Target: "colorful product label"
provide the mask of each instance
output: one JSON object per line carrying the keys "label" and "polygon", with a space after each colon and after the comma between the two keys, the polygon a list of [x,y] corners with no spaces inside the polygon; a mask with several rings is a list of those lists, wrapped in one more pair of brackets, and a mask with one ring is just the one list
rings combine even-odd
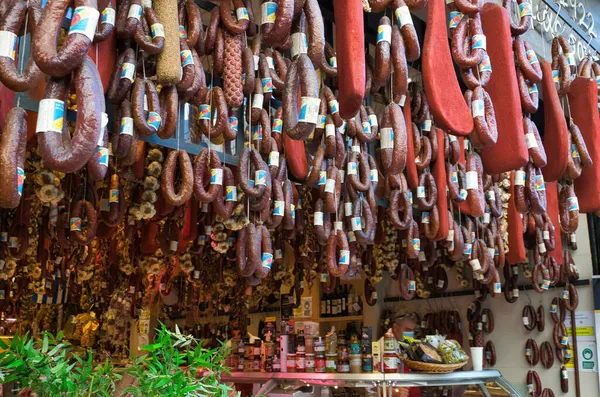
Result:
{"label": "colorful product label", "polygon": [[384,41],[391,43],[391,37],[392,27],[389,25],[378,25],[378,30],[377,43]]}
{"label": "colorful product label", "polygon": [[226,186],[226,201],[230,201],[237,202],[237,187],[235,186]]}
{"label": "colorful product label", "polygon": [[111,189],[109,193],[109,202],[112,203],[118,203],[119,201],[119,190],[117,189]]}
{"label": "colorful product label", "polygon": [[272,78],[268,77],[270,78],[264,78],[262,79],[262,83],[263,93],[269,93],[273,92],[273,89]]}
{"label": "colorful product label", "polygon": [[298,122],[305,122],[311,124],[316,124],[318,120],[319,111],[320,103],[320,98],[306,97],[302,96],[301,99],[301,107],[298,118]]}
{"label": "colorful product label", "polygon": [[262,12],[261,17],[261,24],[272,23],[276,22],[276,14],[278,7],[277,3],[275,2],[266,2],[262,4],[261,9]]}
{"label": "colorful product label", "polygon": [[198,116],[198,120],[210,120],[211,118],[211,106],[209,105],[204,104],[199,106]]}
{"label": "colorful product label", "polygon": [[101,16],[100,23],[103,24],[105,23],[114,26],[116,17],[116,13],[114,9],[110,7],[107,7],[102,11]]}
{"label": "colorful product label", "polygon": [[23,169],[19,167],[17,167],[17,191],[20,197],[21,196],[22,196],[23,189],[25,178],[25,174]]}
{"label": "colorful product label", "polygon": [[179,25],[179,37],[183,39],[187,38],[187,34],[184,26],[183,25]]}
{"label": "colorful product label", "polygon": [[103,166],[107,167],[109,162],[109,153],[108,148],[100,147],[98,147],[97,150],[98,163],[102,166]]}
{"label": "colorful product label", "polygon": [[36,132],[53,132],[62,133],[63,127],[63,123],[65,112],[64,102],[56,99],[42,99],[39,104],[38,117],[36,127]]}
{"label": "colorful product label", "polygon": [[73,13],[69,30],[69,34],[76,34],[76,33],[85,35],[91,41],[93,41],[100,13],[96,8],[83,6],[81,7],[76,7]]}
{"label": "colorful product label", "polygon": [[456,28],[461,21],[464,15],[461,12],[457,11],[451,11],[450,13],[449,28],[451,29]]}
{"label": "colorful product label", "polygon": [[492,72],[492,68],[491,61],[488,55],[487,54],[481,59],[483,60],[479,63],[478,68],[480,73],[487,72]]}
{"label": "colorful product label", "polygon": [[70,220],[70,231],[81,231],[82,223],[82,219],[77,217],[72,217]]}
{"label": "colorful product label", "polygon": [[153,38],[161,37],[165,38],[164,25],[157,23],[152,25],[151,26],[151,34]]}
{"label": "colorful product label", "polygon": [[263,253],[262,255],[262,259],[261,263],[262,267],[266,268],[271,269],[273,261],[273,254],[269,253]]}
{"label": "colorful product label", "polygon": [[134,81],[134,78],[136,67],[133,63],[123,63],[121,70],[120,78],[122,79],[126,78],[132,82]]}
{"label": "colorful product label", "polygon": [[521,17],[528,16],[533,16],[533,13],[531,4],[526,2],[522,2],[524,3],[519,4],[519,9],[520,15]]}
{"label": "colorful product label", "polygon": [[185,67],[189,65],[194,65],[194,63],[192,55],[191,50],[184,50],[180,52],[180,56],[182,67]]}
{"label": "colorful product label", "polygon": [[148,114],[147,122],[151,128],[157,131],[160,126],[161,122],[161,115],[156,112],[150,111]]}

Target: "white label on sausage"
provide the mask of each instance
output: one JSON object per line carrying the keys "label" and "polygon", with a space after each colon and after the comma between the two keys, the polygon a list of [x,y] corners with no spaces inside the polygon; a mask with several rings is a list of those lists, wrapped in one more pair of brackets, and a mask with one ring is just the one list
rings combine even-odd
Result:
{"label": "white label on sausage", "polygon": [[314,217],[313,224],[315,226],[323,226],[323,219],[324,215],[323,212],[318,211],[314,213]]}
{"label": "white label on sausage", "polygon": [[484,101],[482,100],[473,100],[471,104],[471,106],[472,114],[473,118],[478,117],[483,117],[485,114]]}
{"label": "white label on sausage", "polygon": [[331,124],[326,124],[325,129],[325,136],[326,138],[332,136],[332,137],[335,136],[335,125],[330,123]]}
{"label": "white label on sausage", "polygon": [[111,8],[112,7],[107,7],[102,11],[100,19],[100,23],[103,24],[108,24],[113,26],[115,25],[116,13],[115,9]]}
{"label": "white label on sausage", "polygon": [[378,181],[378,171],[375,169],[371,169],[370,172],[370,181],[373,182],[377,183]]}
{"label": "white label on sausage", "polygon": [[392,128],[382,128],[380,131],[380,145],[381,149],[393,149],[394,147],[394,133]]}
{"label": "white label on sausage", "polygon": [[429,224],[431,221],[431,214],[428,212],[422,212],[421,223],[425,224]]}
{"label": "white label on sausage", "polygon": [[38,117],[36,127],[36,133],[43,132],[53,132],[62,133],[65,111],[64,102],[56,99],[42,99],[39,104]]}
{"label": "white label on sausage", "polygon": [[13,33],[9,31],[0,31],[0,56],[9,57],[14,60],[16,56],[17,46],[17,36]]}
{"label": "white label on sausage", "polygon": [[73,13],[68,35],[77,33],[85,35],[91,41],[93,41],[100,14],[96,8],[83,6],[81,7],[76,7]]}
{"label": "white label on sausage", "polygon": [[486,50],[486,36],[484,35],[473,35],[471,39],[472,50],[473,49],[481,49]]}
{"label": "white label on sausage", "polygon": [[278,166],[279,164],[279,158],[280,154],[278,151],[274,150],[275,151],[271,151],[268,157],[268,165],[271,166]]}
{"label": "white label on sausage", "polygon": [[473,259],[469,262],[473,270],[473,271],[477,271],[481,270],[481,266],[479,260],[477,259]]}
{"label": "white label on sausage", "polygon": [[267,172],[263,170],[257,170],[255,173],[255,184],[256,186],[265,185],[267,184]]}
{"label": "white label on sausage", "polygon": [[402,27],[406,25],[411,25],[414,23],[413,22],[410,11],[408,7],[409,6],[401,6],[395,10],[395,14],[397,21],[401,28]]}
{"label": "white label on sausage", "polygon": [[352,231],[362,230],[361,222],[361,218],[359,217],[355,217],[351,218],[351,223]]}
{"label": "white label on sausage", "polygon": [[326,171],[320,171],[319,181],[318,182],[318,186],[325,185],[326,183]]}
{"label": "white label on sausage", "polygon": [[425,120],[421,126],[422,131],[431,131],[432,123],[432,121],[430,120]]}
{"label": "white label on sausage", "polygon": [[329,193],[333,193],[335,189],[335,179],[327,179],[325,185],[325,192]]}
{"label": "white label on sausage", "polygon": [[489,224],[490,222],[490,213],[486,212],[483,215],[482,223],[485,224]]}
{"label": "white label on sausage", "polygon": [[351,151],[357,153],[361,153],[361,147],[357,145],[354,145],[351,147]]}
{"label": "white label on sausage", "polygon": [[97,146],[103,146],[104,135],[106,132],[106,128],[108,124],[109,118],[108,120],[108,116],[106,113],[102,112],[101,123],[101,131],[97,142]]}
{"label": "white label on sausage", "polygon": [[338,265],[348,265],[350,261],[350,251],[348,250],[340,250]]}
{"label": "white label on sausage", "polygon": [[371,127],[376,127],[378,126],[378,122],[377,117],[375,114],[372,114],[368,116],[369,124],[370,122]]}
{"label": "white label on sausage", "polygon": [[261,9],[261,25],[264,24],[270,24],[275,22],[276,20],[276,12],[278,8],[278,6],[276,2],[266,2],[262,4]]}
{"label": "white label on sausage", "polygon": [[377,43],[382,42],[380,41],[385,41],[391,44],[391,37],[392,27],[389,25],[378,25],[378,30]]}
{"label": "white label on sausage", "polygon": [[174,240],[171,240],[170,243],[170,250],[173,251],[177,251],[178,247],[178,241]]}
{"label": "white label on sausage", "polygon": [[317,128],[321,129],[326,128],[326,115],[320,114],[319,116],[319,120],[317,126]]}
{"label": "white label on sausage", "polygon": [[454,237],[454,230],[449,230],[448,233],[446,240],[447,241],[453,241]]}
{"label": "white label on sausage", "polygon": [[237,202],[237,187],[235,186],[226,186],[226,201],[230,201]]}
{"label": "white label on sausage", "polygon": [[534,134],[532,133],[527,133],[525,136],[525,138],[528,149],[537,148],[538,146],[537,141]]}
{"label": "white label on sausage", "polygon": [[261,109],[262,109],[264,100],[264,96],[261,94],[255,94],[253,97],[252,104],[252,108]]}
{"label": "white label on sausage", "polygon": [[519,297],[519,290],[518,288],[514,288],[512,291],[512,296],[515,297]]}
{"label": "white label on sausage", "polygon": [[349,162],[348,165],[348,175],[356,175],[358,174],[357,169],[357,163],[355,162]]}
{"label": "white label on sausage", "polygon": [[448,134],[449,141],[452,143],[452,142],[456,142],[457,140],[456,136],[451,134]]}
{"label": "white label on sausage", "polygon": [[550,240],[550,234],[549,230],[544,230],[543,233],[543,239],[546,240]]}
{"label": "white label on sausage", "polygon": [[218,185],[222,186],[223,180],[223,169],[221,168],[215,168],[211,169],[211,175],[210,184],[213,185]]}
{"label": "white label on sausage", "polygon": [[479,186],[478,181],[478,173],[475,171],[469,171],[467,172],[466,173],[466,189],[469,190],[478,189]]}
{"label": "white label on sausage", "polygon": [[236,9],[236,16],[238,21],[243,20],[249,20],[249,15],[248,11],[245,7],[241,7],[241,8]]}
{"label": "white label on sausage", "polygon": [[451,11],[450,13],[449,24],[449,28],[452,29],[456,28],[461,21],[464,15],[461,12],[457,11]]}
{"label": "white label on sausage", "polygon": [[331,114],[334,114],[339,113],[339,104],[337,100],[334,99],[330,101],[329,100],[328,104]]}
{"label": "white label on sausage", "polygon": [[487,199],[491,201],[494,201],[495,199],[495,194],[494,190],[488,190],[487,193]]}
{"label": "white label on sausage", "polygon": [[565,54],[568,62],[569,66],[575,66],[576,64],[574,54],[571,52],[569,52]]}
{"label": "white label on sausage", "polygon": [[536,63],[539,63],[539,61],[536,54],[534,50],[529,50],[525,52],[529,63],[532,65]]}
{"label": "white label on sausage", "polygon": [[296,57],[297,55],[302,54],[306,54],[308,47],[307,36],[303,33],[294,33],[291,37],[292,41],[292,45],[291,52],[292,59]]}
{"label": "white label on sausage", "polygon": [[152,1],[150,0],[142,0],[141,3],[141,5],[143,9],[148,8],[152,8]]}
{"label": "white label on sausage", "polygon": [[418,186],[417,189],[417,198],[425,198],[426,196],[425,191],[425,187],[423,186]]}
{"label": "white label on sausage", "polygon": [[136,67],[133,63],[129,63],[127,62],[122,65],[120,79],[125,79],[123,78],[130,80],[132,83],[134,80],[134,78]]}
{"label": "white label on sausage", "polygon": [[525,172],[521,170],[517,170],[515,173],[514,181],[514,185],[517,186],[524,186],[525,184],[526,178],[526,174]]}
{"label": "white label on sausage", "polygon": [[151,33],[153,38],[162,37],[164,38],[165,36],[164,25],[159,23],[157,23],[152,25],[151,26]]}
{"label": "white label on sausage", "polygon": [[344,204],[345,216],[351,216],[353,213],[353,203],[351,202],[347,202]]}
{"label": "white label on sausage", "polygon": [[270,69],[275,69],[275,67],[273,57],[266,57],[267,62]]}
{"label": "white label on sausage", "polygon": [[142,8],[140,5],[136,4],[131,4],[129,9],[127,18],[134,18],[140,20],[142,15]]}
{"label": "white label on sausage", "polygon": [[[276,216],[284,216],[285,206],[285,201],[281,200],[277,200],[274,202],[274,206],[273,215]],[[322,215],[321,217],[321,226],[322,224]],[[317,225],[316,222],[315,220],[315,225]]]}
{"label": "white label on sausage", "polygon": [[255,55],[253,56],[254,66],[254,70],[257,71],[258,71],[259,67],[259,58],[260,60],[259,56]]}
{"label": "white label on sausage", "polygon": [[300,112],[298,116],[298,122],[304,122],[316,125],[318,120],[320,103],[320,98],[308,97],[303,96],[301,99],[301,105]]}
{"label": "white label on sausage", "polygon": [[334,231],[341,230],[343,230],[343,222],[339,221],[335,221],[337,222],[334,222]]}
{"label": "white label on sausage", "polygon": [[544,243],[543,242],[538,244],[538,249],[540,254],[544,254],[546,252],[546,248]]}
{"label": "white label on sausage", "polygon": [[578,200],[577,196],[567,197],[567,205],[568,211],[579,211]]}
{"label": "white label on sausage", "polygon": [[398,105],[402,107],[404,107],[406,100],[406,95],[402,94],[404,95],[401,95],[397,102]]}
{"label": "white label on sausage", "polygon": [[345,181],[345,175],[346,175],[344,170],[338,170],[339,180],[340,178],[341,183],[344,183]]}
{"label": "white label on sausage", "polygon": [[576,235],[575,233],[571,233],[570,235],[570,239],[571,243],[576,243],[577,240]]}
{"label": "white label on sausage", "polygon": [[546,190],[545,187],[545,183],[543,177],[543,175],[536,175],[535,178],[535,185],[536,191],[541,191]]}
{"label": "white label on sausage", "polygon": [[498,294],[502,292],[502,288],[501,283],[494,283],[493,287],[494,289],[494,293],[496,293]]}

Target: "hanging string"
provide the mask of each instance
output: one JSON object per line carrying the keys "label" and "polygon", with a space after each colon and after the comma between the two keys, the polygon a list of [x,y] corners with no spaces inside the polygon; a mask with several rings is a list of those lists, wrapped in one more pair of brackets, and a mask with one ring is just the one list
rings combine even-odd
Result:
{"label": "hanging string", "polygon": [[[24,34],[22,39],[21,52],[19,59],[19,63],[18,72],[22,75],[25,54],[25,50],[27,41],[28,22],[29,10],[29,0],[27,0],[25,17]],[[17,97],[17,107],[20,107],[21,93]]]}

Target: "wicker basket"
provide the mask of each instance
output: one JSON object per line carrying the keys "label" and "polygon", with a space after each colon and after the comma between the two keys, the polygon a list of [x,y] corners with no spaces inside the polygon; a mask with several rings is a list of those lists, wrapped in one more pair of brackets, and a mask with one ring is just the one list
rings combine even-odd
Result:
{"label": "wicker basket", "polygon": [[416,372],[433,373],[449,373],[457,370],[461,368],[466,365],[468,361],[462,363],[452,364],[438,364],[428,363],[417,361],[413,361],[407,359],[403,361],[407,367]]}

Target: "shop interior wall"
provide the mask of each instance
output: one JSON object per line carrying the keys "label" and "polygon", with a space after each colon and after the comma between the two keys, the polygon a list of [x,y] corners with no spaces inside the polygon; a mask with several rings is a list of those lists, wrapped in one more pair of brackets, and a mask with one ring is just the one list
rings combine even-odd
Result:
{"label": "shop interior wall", "polygon": [[[569,372],[569,394],[560,394],[560,364],[557,359],[551,369],[545,369],[540,363],[533,369],[527,363],[524,352],[526,339],[533,338],[539,345],[546,340],[552,344],[553,325],[549,312],[552,299],[560,295],[562,289],[552,288],[544,294],[539,294],[534,291],[521,291],[519,299],[513,304],[508,304],[502,295],[496,298],[489,297],[481,306],[492,309],[495,320],[495,328],[492,334],[484,334],[484,341],[493,340],[497,355],[497,362],[494,368],[498,370],[526,396],[526,375],[529,368],[537,371],[544,387],[549,387],[558,395],[575,396],[575,372]],[[475,300],[474,296],[455,297],[392,303],[381,303],[365,310],[365,323],[378,328],[383,313],[388,309],[400,313],[416,311],[422,315],[430,311],[457,309],[460,313],[463,326],[463,340],[468,342],[468,323],[466,317],[467,308]],[[579,270],[581,280],[590,280],[592,276],[592,267],[586,215],[581,215],[577,234],[578,250],[573,252],[573,258]],[[522,309],[528,303],[536,308],[542,304],[546,311],[546,326],[544,332],[526,331],[522,324]],[[600,390],[597,372],[580,372],[581,396],[598,396]],[[579,303],[577,311],[594,311],[593,293],[591,285],[578,287]],[[399,296],[398,284],[387,276],[377,287],[379,297],[388,297]],[[448,274],[449,278],[450,290],[456,289],[456,273],[453,268]],[[520,285],[531,283],[521,275]]]}

